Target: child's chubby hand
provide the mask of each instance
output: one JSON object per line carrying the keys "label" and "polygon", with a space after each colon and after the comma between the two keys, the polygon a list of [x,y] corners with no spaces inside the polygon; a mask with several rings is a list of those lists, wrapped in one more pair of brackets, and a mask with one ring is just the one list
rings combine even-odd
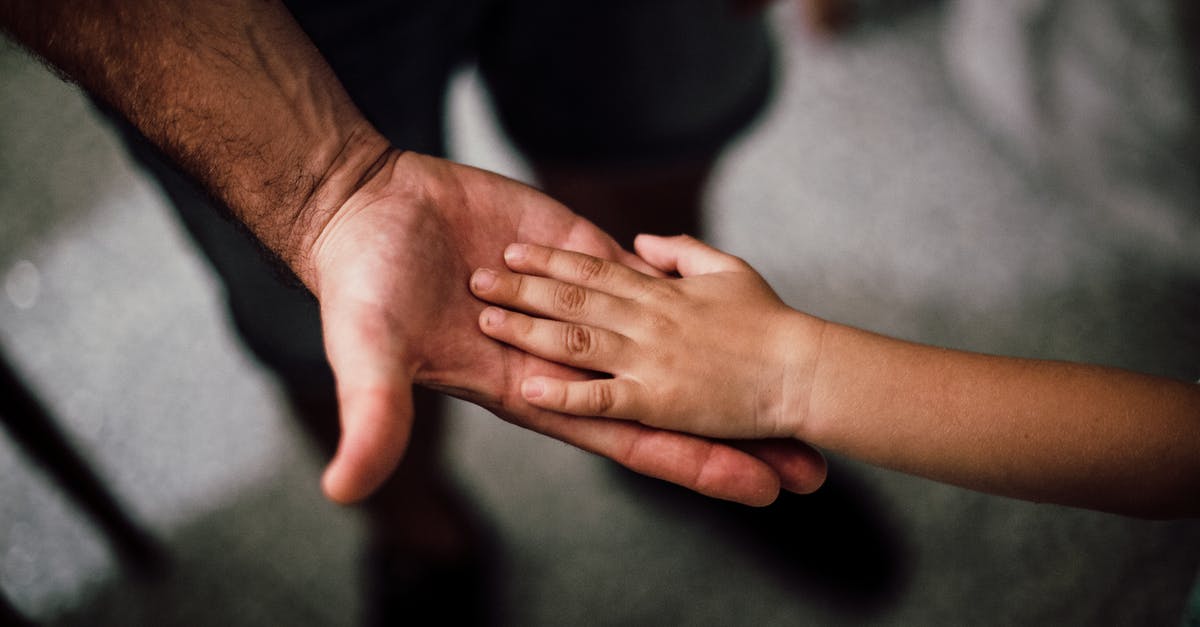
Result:
{"label": "child's chubby hand", "polygon": [[663,272],[679,274],[682,278],[654,278],[615,263],[577,253],[531,245],[510,245],[503,255],[509,270],[476,269],[470,283],[475,296],[501,307],[488,307],[480,314],[479,327],[487,335],[537,356],[612,376],[585,381],[568,381],[534,376],[522,382],[521,393],[531,405],[568,414],[630,419],[647,425],[712,437],[753,439],[796,437],[807,411],[824,322],[787,307],[757,273],[743,261],[686,236],[668,238],[642,235],[634,243],[639,256]]}

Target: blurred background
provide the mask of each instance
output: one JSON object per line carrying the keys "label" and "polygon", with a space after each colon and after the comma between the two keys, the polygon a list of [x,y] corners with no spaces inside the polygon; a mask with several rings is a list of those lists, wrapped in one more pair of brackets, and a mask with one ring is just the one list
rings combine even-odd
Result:
{"label": "blurred background", "polygon": [[[753,263],[791,305],[823,317],[912,340],[971,350],[1102,363],[1192,380],[1200,377],[1200,82],[1194,11],[1183,2],[1037,1],[885,2],[860,2],[857,21],[841,36],[816,36],[789,2],[773,10],[782,62],[780,87],[769,113],[725,156],[709,196],[710,240]],[[353,625],[360,617],[362,522],[355,511],[330,505],[319,494],[320,459],[293,422],[280,392],[235,340],[214,280],[150,183],[134,167],[84,98],[10,43],[0,43],[0,344],[120,502],[168,550],[170,567],[146,578],[124,571],[97,530],[5,430],[0,430],[0,589],[17,611],[55,625]],[[1176,624],[1200,563],[1200,526],[1193,521],[1150,522],[987,496],[834,459],[831,485],[770,525],[623,473],[605,461],[505,424],[476,407],[455,403],[448,444],[455,478],[487,518],[498,540],[499,610],[511,625]],[[520,178],[528,171],[497,132],[477,77],[467,70],[453,83],[451,131],[456,159]]]}

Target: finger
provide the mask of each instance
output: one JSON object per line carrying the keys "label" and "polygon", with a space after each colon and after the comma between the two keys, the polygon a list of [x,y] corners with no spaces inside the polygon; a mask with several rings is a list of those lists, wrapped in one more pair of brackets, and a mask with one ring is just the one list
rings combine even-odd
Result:
{"label": "finger", "polygon": [[824,457],[818,450],[803,442],[792,439],[766,439],[740,442],[736,446],[762,460],[774,469],[780,478],[783,489],[799,494],[809,494],[821,487],[827,477],[827,463]]}
{"label": "finger", "polygon": [[652,266],[636,254],[621,249],[617,254],[616,261],[636,271],[653,278],[665,278],[666,274],[660,270]]}
{"label": "finger", "polygon": [[628,379],[620,378],[583,381],[567,381],[546,377],[532,377],[522,382],[521,395],[532,405],[553,411],[579,416],[590,416],[631,419],[641,418],[640,403],[642,389],[639,384]]}
{"label": "finger", "polygon": [[336,380],[341,434],[336,452],[323,475],[322,487],[329,499],[341,503],[352,503],[367,497],[394,471],[405,451],[411,430],[413,417],[411,373],[406,371],[401,351],[397,350],[394,338],[386,333],[384,322],[371,313],[351,308],[344,310],[322,307],[327,352]]}
{"label": "finger", "polygon": [[511,244],[505,249],[504,258],[508,267],[517,272],[548,277],[572,284],[626,298],[636,297],[644,293],[651,279],[644,274],[619,263],[576,252],[528,244]]}
{"label": "finger", "polygon": [[635,239],[634,246],[639,255],[649,263],[663,272],[677,272],[684,277],[693,275],[744,270],[748,266],[741,259],[718,250],[690,236],[684,235],[664,237],[642,234]]}
{"label": "finger", "polygon": [[[610,237],[584,218],[574,215],[575,226],[570,229],[571,235],[566,240],[558,239],[556,245],[562,249],[591,255],[615,261],[648,276],[660,278],[665,276],[662,272],[651,266],[637,255],[625,250]],[[555,240],[547,238],[540,240],[532,237],[523,241],[544,243]]]}
{"label": "finger", "polygon": [[593,453],[606,457],[638,473],[668,481],[711,497],[738,502],[750,506],[765,506],[775,501],[780,488],[779,476],[766,462],[728,445],[681,433],[656,429],[634,423],[603,418],[577,417],[542,411],[531,413],[528,408],[514,408],[497,412],[508,420]]}
{"label": "finger", "polygon": [[508,272],[498,272],[488,269],[479,269],[473,274],[470,284],[472,292],[480,299],[503,306],[554,319],[583,322],[607,327],[625,322],[632,317],[631,301],[581,286],[553,279]]}
{"label": "finger", "polygon": [[480,328],[486,335],[544,359],[575,367],[606,372],[611,372],[622,365],[624,355],[628,348],[629,340],[622,335],[590,326],[542,319],[494,307],[487,307],[481,313],[479,319]]}

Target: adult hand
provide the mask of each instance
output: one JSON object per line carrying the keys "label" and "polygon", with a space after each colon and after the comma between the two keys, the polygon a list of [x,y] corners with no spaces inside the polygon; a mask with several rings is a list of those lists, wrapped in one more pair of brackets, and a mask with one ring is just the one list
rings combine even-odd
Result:
{"label": "adult hand", "polygon": [[479,402],[513,421],[612,458],[632,468],[715,495],[755,503],[769,502],[783,478],[785,487],[807,487],[819,482],[811,453],[769,446],[757,454],[773,466],[728,447],[674,434],[536,411],[521,401],[516,387],[526,375],[564,373],[559,367],[525,357],[483,336],[474,322],[482,306],[468,295],[467,284],[470,268],[498,265],[504,245],[516,241],[563,247],[610,258],[619,257],[619,248],[596,228],[534,190],[495,175],[412,154],[397,154],[363,117],[330,68],[280,0],[175,3],[152,0],[123,0],[118,11],[107,3],[51,0],[40,2],[0,2],[0,27],[120,113],[211,193],[292,269],[320,299],[328,352],[338,381],[344,437],[324,481],[328,495],[341,502],[362,498],[383,480],[404,451],[411,419],[410,384],[415,381]]}
{"label": "adult hand", "polygon": [[594,226],[538,191],[495,174],[412,153],[392,153],[322,227],[308,257],[310,268],[306,281],[320,300],[327,353],[336,376],[343,435],[323,482],[327,495],[343,503],[365,497],[389,475],[404,452],[412,420],[411,385],[417,383],[478,403],[505,419],[610,458],[638,472],[668,480],[712,496],[760,506],[772,502],[781,486],[796,491],[813,491],[824,479],[824,461],[817,452],[801,444],[783,441],[752,443],[753,455],[727,444],[625,422],[567,416],[533,407],[520,396],[520,382],[532,375],[582,379],[586,374],[512,349],[481,334],[476,321],[485,305],[470,295],[467,283],[474,267],[501,267],[503,249],[511,242],[533,243],[583,252],[653,271]]}

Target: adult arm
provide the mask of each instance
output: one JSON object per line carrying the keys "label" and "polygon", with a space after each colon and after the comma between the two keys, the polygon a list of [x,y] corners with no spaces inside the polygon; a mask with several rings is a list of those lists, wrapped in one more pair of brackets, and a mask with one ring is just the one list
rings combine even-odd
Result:
{"label": "adult arm", "polygon": [[3,0],[0,4],[0,23],[13,37],[46,59],[64,75],[128,118],[149,139],[201,183],[312,288],[316,279],[309,252],[317,232],[362,180],[379,167],[391,147],[360,114],[320,55],[280,2],[253,0],[158,2],[150,0]]}
{"label": "adult arm", "polygon": [[0,26],[128,119],[212,193],[302,280],[319,299],[327,351],[337,380],[342,440],[323,481],[328,496],[341,502],[363,498],[388,475],[404,452],[412,418],[411,383],[425,384],[480,403],[509,420],[611,458],[634,469],[713,495],[754,504],[770,503],[781,486],[810,490],[824,477],[820,457],[809,448],[769,444],[757,457],[709,440],[604,420],[575,420],[528,405],[515,390],[521,378],[538,373],[575,378],[582,374],[498,345],[479,333],[473,321],[482,307],[465,290],[470,267],[498,261],[505,242],[524,241],[564,247],[637,263],[598,229],[540,193],[500,176],[392,148],[360,114],[314,46],[279,2],[266,0],[155,1],[147,0],[0,0]]}

